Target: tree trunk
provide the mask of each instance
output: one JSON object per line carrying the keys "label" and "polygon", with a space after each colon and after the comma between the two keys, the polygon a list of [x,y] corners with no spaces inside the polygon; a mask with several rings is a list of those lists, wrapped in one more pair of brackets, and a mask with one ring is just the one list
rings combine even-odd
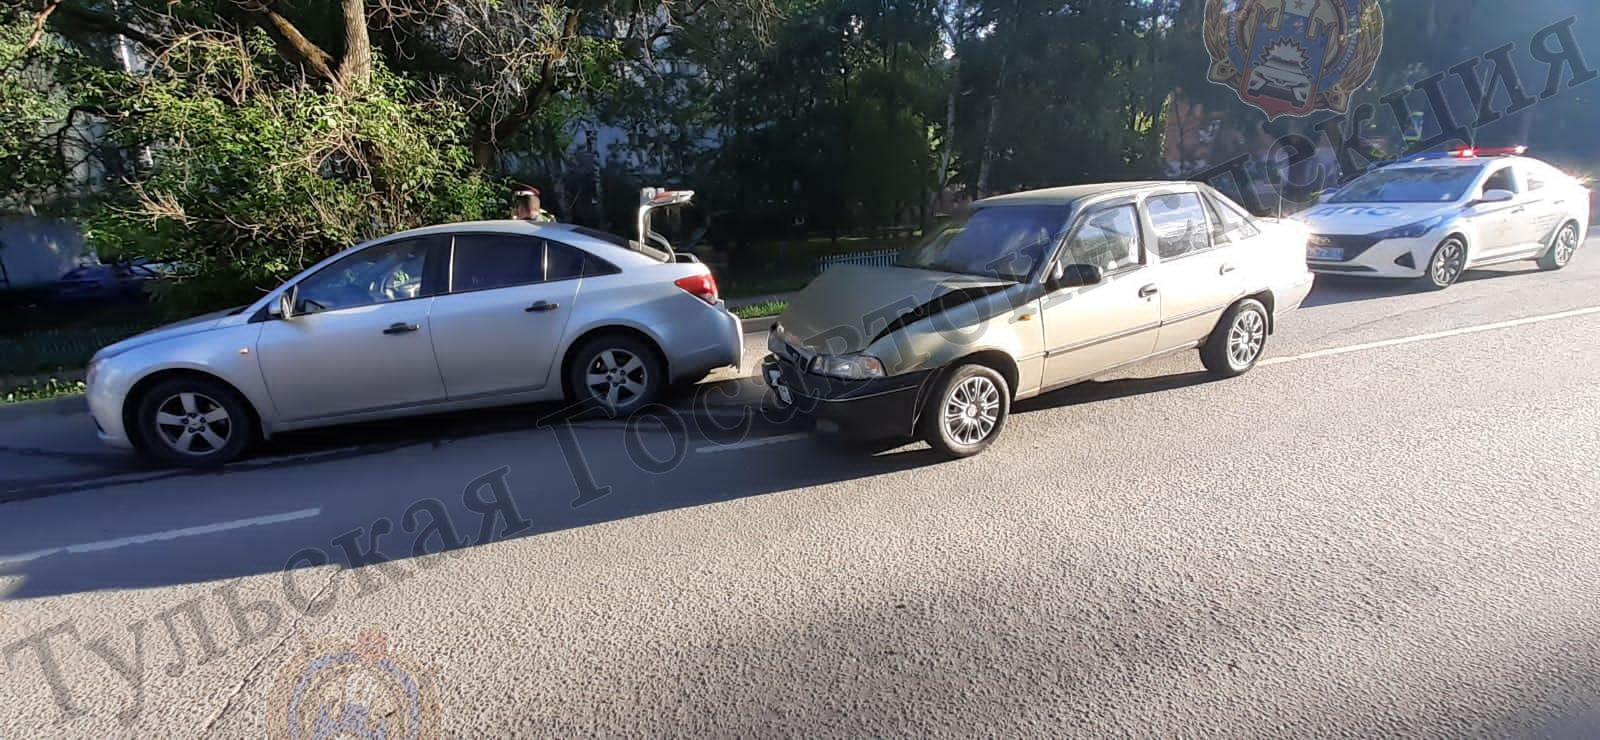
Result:
{"label": "tree trunk", "polygon": [[1003,51],[994,92],[990,95],[989,106],[983,139],[981,159],[976,189],[979,197],[988,196],[993,160],[993,138],[998,116],[1000,92],[1005,82],[1009,53]]}
{"label": "tree trunk", "polygon": [[339,82],[348,92],[356,92],[366,87],[370,81],[372,69],[372,52],[363,0],[342,0],[345,46],[338,73]]}
{"label": "tree trunk", "polygon": [[947,95],[946,118],[939,158],[939,168],[935,186],[929,196],[922,214],[921,225],[925,232],[930,226],[939,200],[943,195],[950,181],[950,171],[953,155],[953,142],[956,131],[956,113],[957,91],[959,84],[959,61],[955,61],[952,71],[952,80]]}

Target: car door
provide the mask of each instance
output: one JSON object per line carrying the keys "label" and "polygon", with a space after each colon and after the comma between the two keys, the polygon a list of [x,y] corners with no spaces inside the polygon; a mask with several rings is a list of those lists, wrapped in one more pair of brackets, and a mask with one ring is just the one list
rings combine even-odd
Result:
{"label": "car door", "polygon": [[1469,245],[1471,263],[1480,263],[1508,256],[1519,251],[1526,230],[1524,226],[1528,204],[1518,185],[1511,164],[1504,164],[1494,167],[1474,197],[1480,200],[1489,190],[1505,190],[1514,194],[1511,201],[1497,203],[1475,202],[1470,208],[1469,217],[1477,233],[1477,245]]}
{"label": "car door", "polygon": [[1077,220],[1054,263],[1068,271],[1072,265],[1092,265],[1101,271],[1100,283],[1062,288],[1047,293],[1041,301],[1046,357],[1043,384],[1048,389],[1086,378],[1100,371],[1150,355],[1160,323],[1160,298],[1146,288],[1150,282],[1148,262],[1136,203],[1131,197],[1090,206]]}
{"label": "car door", "polygon": [[452,400],[533,391],[557,381],[552,372],[565,328],[578,295],[582,272],[581,254],[574,267],[570,248],[532,235],[501,233],[464,233],[453,236],[449,291],[437,297],[432,313],[434,346],[448,397]]}
{"label": "car door", "polygon": [[424,404],[444,399],[444,390],[430,337],[429,310],[438,287],[438,264],[444,257],[440,238],[413,238],[381,243],[352,253],[305,278],[292,287],[293,310],[288,317],[265,321],[255,347],[262,374],[280,419],[291,422]]}
{"label": "car door", "polygon": [[1238,298],[1241,292],[1239,279],[1240,247],[1232,241],[1212,238],[1219,231],[1196,189],[1188,188],[1152,192],[1144,197],[1143,206],[1150,228],[1158,261],[1152,284],[1161,296],[1161,328],[1157,336],[1156,351],[1172,350],[1201,341],[1210,333],[1223,312]]}
{"label": "car door", "polygon": [[1552,184],[1559,181],[1559,174],[1542,163],[1529,161],[1517,164],[1519,179],[1527,193],[1527,220],[1530,225],[1526,239],[1528,252],[1542,252],[1571,209],[1570,195]]}

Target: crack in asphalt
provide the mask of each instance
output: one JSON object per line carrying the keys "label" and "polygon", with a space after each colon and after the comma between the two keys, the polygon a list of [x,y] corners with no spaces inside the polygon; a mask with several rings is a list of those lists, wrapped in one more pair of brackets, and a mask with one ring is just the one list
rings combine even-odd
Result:
{"label": "crack in asphalt", "polygon": [[[296,616],[276,642],[257,656],[228,692],[224,702],[204,723],[194,737],[204,737],[214,730],[216,725],[233,707],[236,700],[269,656],[277,652],[290,638],[298,633],[300,625],[306,617],[306,613],[296,609]],[[329,576],[307,602],[308,608],[324,595],[345,568],[333,565]]]}

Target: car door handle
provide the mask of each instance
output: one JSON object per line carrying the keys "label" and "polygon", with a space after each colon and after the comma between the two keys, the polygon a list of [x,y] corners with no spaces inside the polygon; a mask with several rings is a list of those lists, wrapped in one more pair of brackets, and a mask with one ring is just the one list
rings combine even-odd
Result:
{"label": "car door handle", "polygon": [[1159,290],[1155,284],[1149,284],[1142,287],[1138,292],[1139,297],[1149,297],[1156,294]]}
{"label": "car door handle", "polygon": [[1222,264],[1219,270],[1219,274],[1227,274],[1234,271],[1236,269],[1233,265],[1229,264]]}
{"label": "car door handle", "polygon": [[410,324],[402,322],[396,322],[383,330],[382,334],[389,335],[397,335],[417,331],[420,327],[415,324]]}
{"label": "car door handle", "polygon": [[525,308],[525,312],[545,312],[555,310],[559,307],[559,304],[542,300],[536,302]]}

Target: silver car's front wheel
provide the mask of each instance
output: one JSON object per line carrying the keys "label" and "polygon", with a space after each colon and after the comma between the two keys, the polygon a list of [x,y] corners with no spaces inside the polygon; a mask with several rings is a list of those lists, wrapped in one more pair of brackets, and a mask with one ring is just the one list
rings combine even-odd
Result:
{"label": "silver car's front wheel", "polygon": [[154,424],[160,441],[179,454],[187,456],[202,456],[224,449],[233,432],[234,422],[226,408],[210,396],[196,392],[181,392],[170,396],[158,406]]}
{"label": "silver car's front wheel", "polygon": [[652,349],[633,337],[616,335],[591,339],[579,348],[570,383],[578,401],[614,416],[629,414],[652,401],[664,383],[664,372]]}
{"label": "silver car's front wheel", "polygon": [[171,464],[193,467],[221,464],[239,456],[255,438],[257,423],[246,401],[228,385],[211,378],[191,376],[174,378],[156,384],[143,393],[136,408],[138,446],[146,452]]}

